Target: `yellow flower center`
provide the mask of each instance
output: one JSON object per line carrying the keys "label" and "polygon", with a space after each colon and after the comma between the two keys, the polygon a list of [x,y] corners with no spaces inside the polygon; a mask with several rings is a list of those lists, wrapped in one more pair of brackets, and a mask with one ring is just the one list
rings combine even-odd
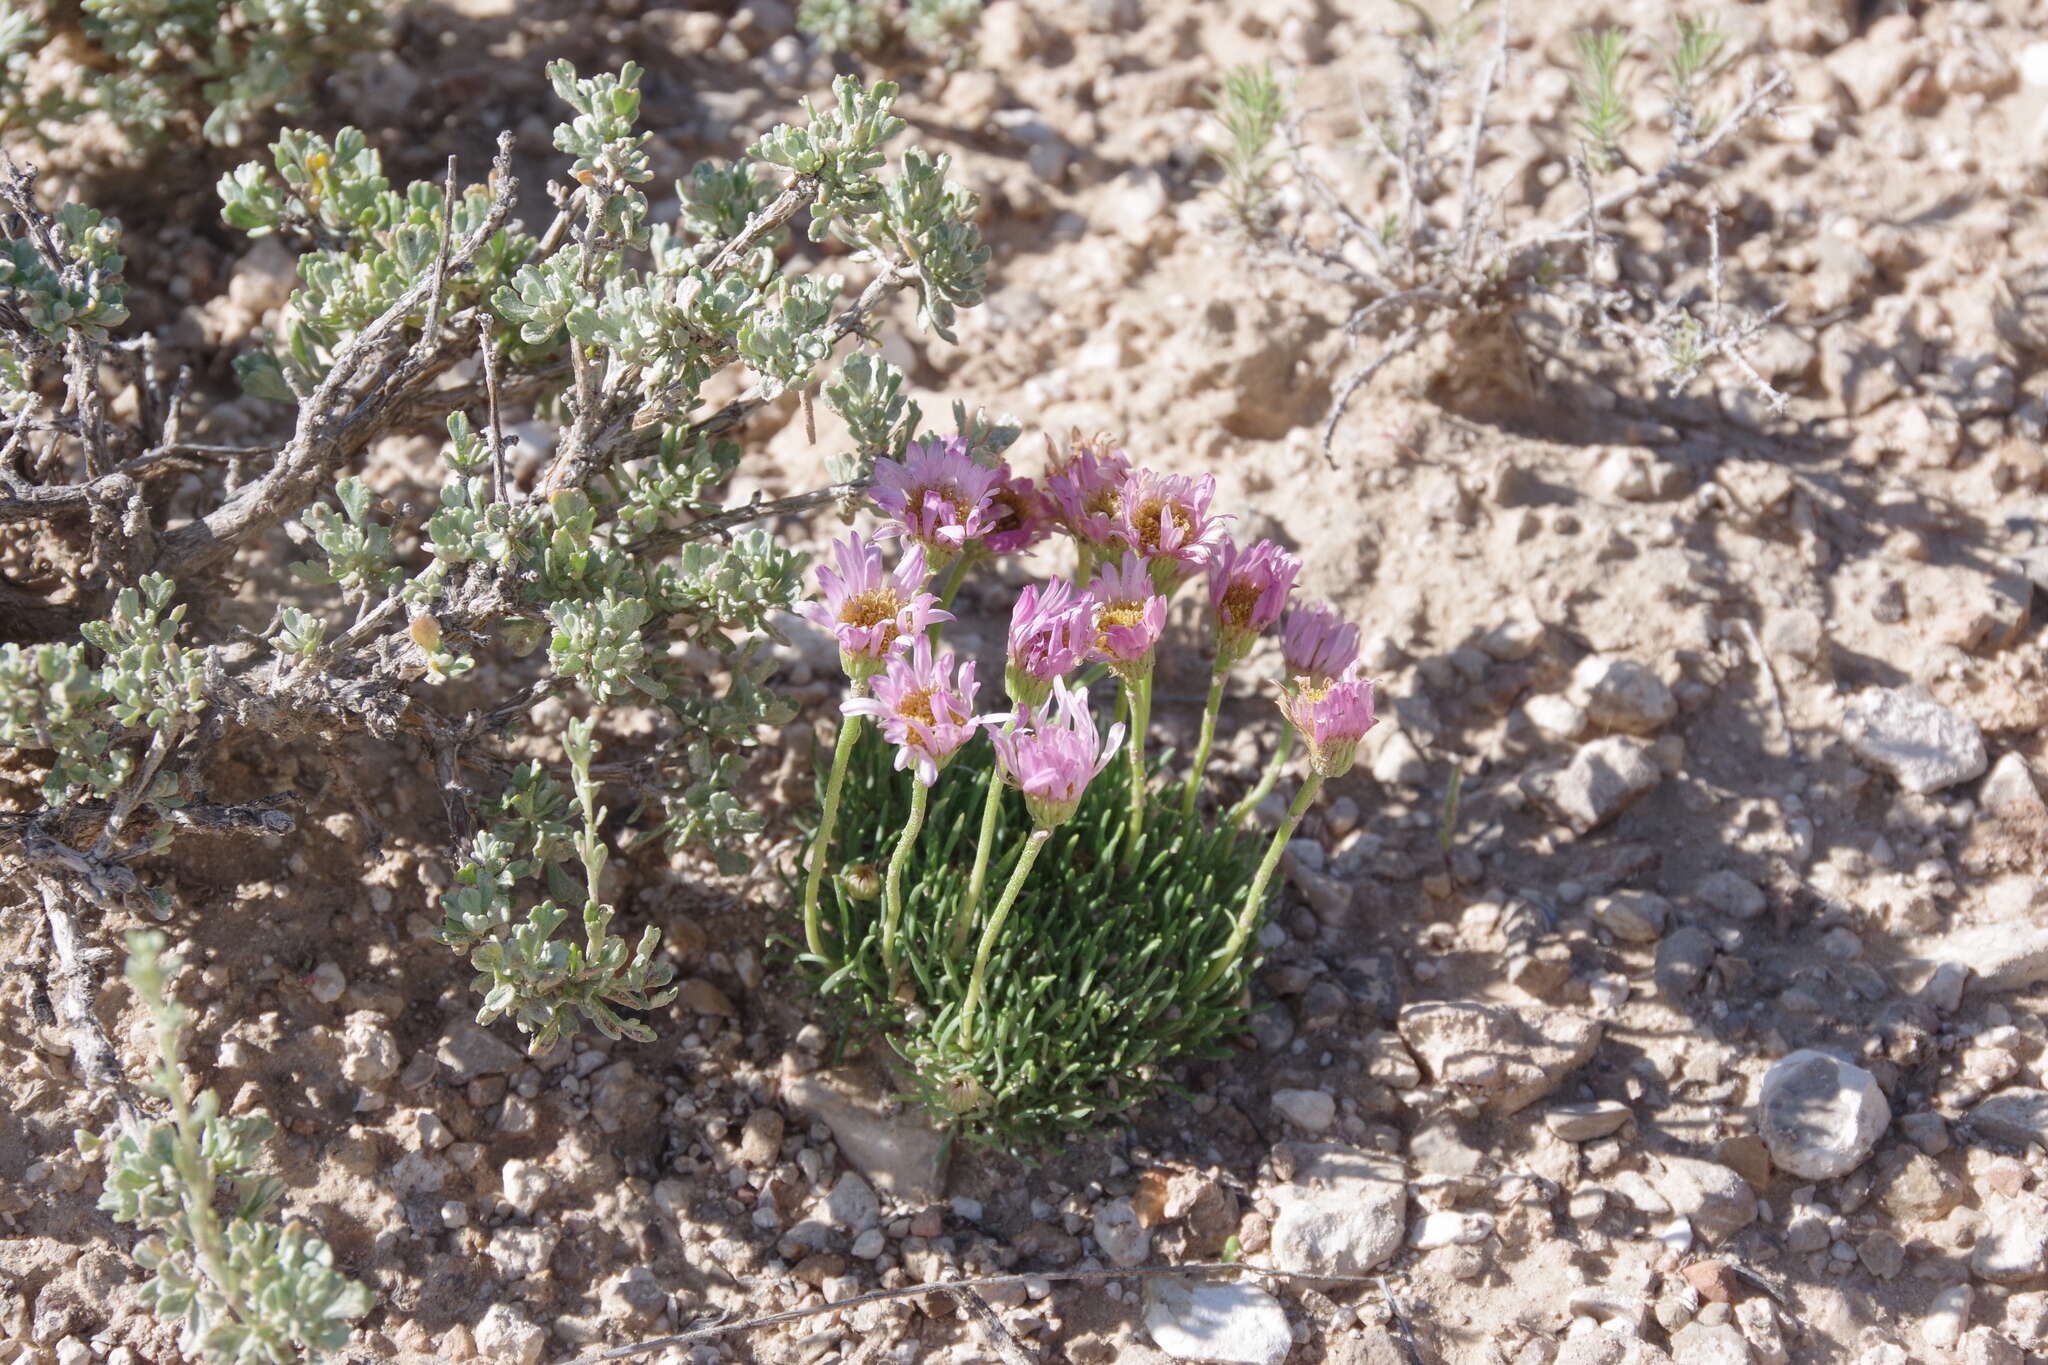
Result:
{"label": "yellow flower center", "polygon": [[1183,544],[1193,531],[1193,521],[1184,507],[1164,500],[1150,500],[1140,505],[1134,517],[1134,522],[1139,535],[1141,548],[1149,553],[1160,548],[1162,523],[1169,517],[1180,532]]}
{"label": "yellow flower center", "polygon": [[1219,613],[1227,623],[1242,628],[1247,627],[1252,613],[1255,609],[1261,594],[1257,587],[1248,581],[1240,580],[1226,590]]}
{"label": "yellow flower center", "polygon": [[928,726],[936,723],[931,701],[933,694],[931,689],[919,689],[906,694],[900,701],[897,708],[900,714]]}
{"label": "yellow flower center", "polygon": [[859,593],[848,599],[842,607],[838,618],[841,623],[860,628],[870,628],[893,620],[898,614],[900,601],[892,588],[876,588]]}
{"label": "yellow flower center", "polygon": [[1114,518],[1121,513],[1121,494],[1115,487],[1103,487],[1095,490],[1084,500],[1084,509],[1090,516],[1103,516]]}
{"label": "yellow flower center", "polygon": [[1097,647],[1106,651],[1110,649],[1109,632],[1112,627],[1137,627],[1143,624],[1145,613],[1145,603],[1141,601],[1122,601],[1103,604],[1099,607],[1097,617],[1098,630]]}
{"label": "yellow flower center", "polygon": [[935,498],[945,505],[949,513],[948,521],[953,524],[964,524],[967,512],[964,502],[954,485],[920,487],[912,490],[908,502],[911,514],[922,514],[929,499]]}

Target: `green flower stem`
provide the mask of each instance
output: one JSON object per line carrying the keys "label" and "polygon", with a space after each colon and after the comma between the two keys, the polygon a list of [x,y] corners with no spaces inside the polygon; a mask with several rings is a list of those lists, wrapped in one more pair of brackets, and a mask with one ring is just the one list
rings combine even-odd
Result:
{"label": "green flower stem", "polygon": [[1238,957],[1254,929],[1266,889],[1288,842],[1322,786],[1323,776],[1312,772],[1306,779],[1282,822],[1276,830],[1258,869],[1230,939],[1214,958],[1194,990],[1197,997],[1205,993]]}
{"label": "green flower stem", "polygon": [[1143,753],[1151,706],[1152,679],[1150,673],[1125,683],[1125,697],[1130,727],[1126,742],[1129,748],[1131,772],[1129,836],[1122,864],[1128,869],[1135,864],[1138,846],[1143,834],[1147,794],[1146,770]]}
{"label": "green flower stem", "polygon": [[[807,948],[813,956],[826,957],[820,921],[820,889],[831,840],[838,816],[848,764],[862,721],[859,715],[845,715],[842,719],[834,751],[820,824],[809,853],[803,912]],[[856,696],[865,695],[865,683],[856,681],[852,690]]]}
{"label": "green flower stem", "polygon": [[1006,918],[1014,905],[1039,853],[1052,832],[1046,828],[1036,828],[1027,838],[1016,866],[989,923],[981,935],[966,996],[962,1006],[959,1038],[963,1049],[973,1047],[974,1018],[984,987],[987,964]]}
{"label": "green flower stem", "polygon": [[[962,550],[945,571],[938,594],[940,611],[949,611],[963,583],[971,562],[975,555],[973,546]],[[935,646],[938,641],[941,622],[933,621],[928,628],[928,635]]]}
{"label": "green flower stem", "polygon": [[1294,750],[1297,740],[1295,730],[1290,725],[1284,729],[1280,740],[1257,784],[1236,806],[1232,807],[1224,822],[1226,828],[1237,829],[1274,788]]}
{"label": "green flower stem", "polygon": [[951,952],[957,956],[962,950],[985,890],[986,880],[1004,786],[998,766],[992,765],[989,773],[988,792],[984,806],[968,891],[955,917],[951,932]]}
{"label": "green flower stem", "polygon": [[1221,703],[1226,675],[1220,670],[1214,674],[1207,696],[1192,766],[1182,800],[1182,813],[1184,817],[1192,817],[1206,766],[1213,744],[1215,724]]}
{"label": "green flower stem", "polygon": [[913,774],[910,812],[889,863],[885,879],[885,914],[882,939],[882,955],[885,971],[893,978],[896,968],[895,941],[903,910],[901,884],[904,866],[921,831],[927,808],[930,788]]}

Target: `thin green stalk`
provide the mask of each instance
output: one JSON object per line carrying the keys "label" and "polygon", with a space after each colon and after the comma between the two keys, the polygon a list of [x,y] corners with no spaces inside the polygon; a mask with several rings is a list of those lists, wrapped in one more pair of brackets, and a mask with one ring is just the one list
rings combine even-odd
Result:
{"label": "thin green stalk", "polygon": [[1144,826],[1147,797],[1147,776],[1143,752],[1151,705],[1152,679],[1150,673],[1125,683],[1125,697],[1130,727],[1126,742],[1130,753],[1131,783],[1128,839],[1122,865],[1127,869],[1134,865]]}
{"label": "thin green stalk", "polygon": [[[842,720],[834,751],[820,823],[809,852],[803,912],[807,948],[813,956],[826,957],[820,921],[820,889],[830,843],[838,815],[849,761],[862,719],[859,715],[845,715]],[[865,694],[865,683],[856,682],[853,689],[856,696]]]}
{"label": "thin green stalk", "polygon": [[1284,729],[1280,740],[1257,784],[1238,804],[1231,808],[1224,822],[1225,827],[1233,830],[1239,827],[1250,814],[1273,790],[1295,748],[1296,735],[1291,726]]}
{"label": "thin green stalk", "polygon": [[[960,552],[946,572],[939,596],[939,607],[943,610],[949,610],[962,585],[974,554],[972,548]],[[938,623],[934,623],[935,630]]]}
{"label": "thin green stalk", "polygon": [[963,948],[985,890],[986,879],[1004,787],[998,767],[992,765],[988,775],[988,786],[968,891],[956,914],[951,932],[950,952],[956,956]]}
{"label": "thin green stalk", "polygon": [[960,1042],[963,1049],[972,1048],[974,1017],[983,991],[988,961],[1006,918],[1014,905],[1040,851],[1050,835],[1050,829],[1037,828],[1029,835],[996,909],[979,942],[969,985],[960,1016]]}
{"label": "thin green stalk", "polygon": [[921,831],[927,808],[930,788],[913,774],[910,813],[888,865],[885,881],[885,914],[882,939],[882,957],[886,973],[893,979],[896,967],[895,940],[903,909],[901,884],[904,866]]}
{"label": "thin green stalk", "polygon": [[1239,955],[1255,926],[1266,889],[1288,842],[1322,786],[1323,776],[1311,771],[1274,835],[1262,860],[1230,938],[1222,950],[1215,956],[1196,987],[1194,993],[1198,997],[1208,990]]}
{"label": "thin green stalk", "polygon": [[1221,670],[1214,675],[1207,695],[1192,767],[1182,799],[1182,815],[1192,818],[1206,765],[1213,745],[1215,725],[1223,694],[1225,675]]}

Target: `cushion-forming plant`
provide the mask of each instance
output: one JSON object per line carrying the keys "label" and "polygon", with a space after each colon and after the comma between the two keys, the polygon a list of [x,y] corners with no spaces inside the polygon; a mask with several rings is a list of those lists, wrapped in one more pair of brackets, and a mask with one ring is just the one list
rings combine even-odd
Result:
{"label": "cushion-forming plant", "polygon": [[[1346,773],[1374,716],[1372,684],[1357,673],[1358,632],[1321,604],[1287,609],[1300,562],[1272,541],[1239,548],[1211,507],[1214,480],[1138,468],[1104,438],[1078,439],[1052,456],[1044,489],[965,439],[914,443],[903,460],[878,463],[871,499],[882,520],[875,542],[856,532],[839,541],[806,614],[837,639],[849,688],[802,877],[803,958],[829,998],[895,1048],[914,1090],[935,1115],[971,1139],[1026,1143],[1097,1124],[1145,1098],[1174,1058],[1212,1054],[1244,1023],[1246,986],[1274,872],[1286,843],[1327,779]],[[1225,684],[1260,634],[1282,627],[1286,671],[1275,692],[1286,728],[1260,782],[1235,805],[1205,813],[1200,799]],[[998,556],[1024,553],[1055,532],[1073,541],[1076,572],[1024,586],[1011,611],[1002,682],[1008,705],[982,714],[976,666],[940,644],[962,578]],[[1172,596],[1188,585],[1205,586],[1213,665],[1196,748],[1188,768],[1146,756],[1154,669]],[[1308,773],[1270,837],[1243,828],[1285,769],[1296,740],[1307,747]],[[1113,678],[1122,719],[1102,725],[1102,679]],[[900,545],[892,568],[881,545]]]}

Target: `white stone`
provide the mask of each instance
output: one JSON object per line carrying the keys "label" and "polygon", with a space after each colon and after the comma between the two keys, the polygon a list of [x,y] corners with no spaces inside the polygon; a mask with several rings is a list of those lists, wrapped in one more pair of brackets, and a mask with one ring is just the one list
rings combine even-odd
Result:
{"label": "white stone", "polygon": [[1988,814],[2009,821],[2048,822],[2048,805],[2044,803],[2025,759],[2017,753],[2008,753],[2000,758],[1991,768],[1979,791],[1979,807]]}
{"label": "white stone", "polygon": [[1336,1117],[1335,1099],[1325,1091],[1301,1089],[1281,1089],[1273,1092],[1272,1103],[1274,1110],[1289,1122],[1311,1134],[1321,1134],[1331,1127]]}
{"label": "white stone", "polygon": [[1557,1105],[1546,1110],[1545,1124],[1557,1137],[1570,1142],[1585,1142],[1608,1136],[1619,1130],[1632,1114],[1630,1108],[1617,1100],[1598,1100],[1589,1102]]}
{"label": "white stone", "polygon": [[1436,1085],[1450,1094],[1472,1100],[1493,1114],[1510,1114],[1551,1093],[1593,1055],[1601,1035],[1599,1023],[1569,1011],[1526,1006],[1436,1001],[1406,1006],[1399,1015],[1399,1035]]}
{"label": "white stone", "polygon": [[1694,887],[1694,894],[1698,899],[1713,909],[1731,918],[1742,920],[1754,919],[1767,908],[1765,893],[1751,881],[1732,871],[1724,869],[1709,874]]}
{"label": "white stone", "polygon": [[1851,702],[1844,716],[1844,734],[1852,750],[1868,763],[1893,776],[1905,790],[1918,794],[1928,794],[1982,775],[1989,763],[1980,731],[1973,721],[1925,697],[1904,690],[1868,688]]}
{"label": "white stone", "polygon": [[1127,1267],[1143,1264],[1150,1252],[1150,1233],[1140,1222],[1130,1200],[1121,1198],[1105,1202],[1096,1209],[1090,1231],[1104,1255],[1112,1264]]}
{"label": "white stone", "polygon": [[1593,900],[1588,907],[1592,918],[1616,938],[1626,942],[1649,943],[1661,938],[1670,921],[1671,909],[1667,899],[1652,892],[1626,889]]}
{"label": "white stone", "polygon": [[1760,1090],[1758,1128],[1777,1167],[1803,1180],[1828,1180],[1844,1175],[1864,1161],[1890,1122],[1890,1108],[1875,1077],[1869,1071],[1828,1053],[1804,1048],[1777,1060],[1765,1075]]}
{"label": "white stone", "polygon": [[536,1161],[515,1158],[505,1162],[501,1172],[503,1199],[522,1215],[530,1217],[542,1202],[554,1191],[556,1184],[554,1176]]}
{"label": "white stone", "polygon": [[824,1203],[824,1217],[831,1225],[856,1232],[863,1231],[877,1224],[881,1215],[880,1201],[873,1188],[858,1172],[848,1171],[842,1173],[829,1192]]}
{"label": "white stone", "polygon": [[486,1245],[486,1255],[497,1265],[500,1277],[509,1282],[516,1282],[540,1273],[547,1268],[561,1237],[558,1229],[508,1225],[494,1231]]}
{"label": "white stone", "polygon": [[1427,1214],[1415,1221],[1409,1232],[1408,1244],[1421,1251],[1449,1245],[1477,1243],[1492,1235],[1495,1225],[1493,1217],[1482,1212],[1463,1212],[1448,1210],[1439,1210]]}
{"label": "white stone", "polygon": [[466,1083],[477,1076],[509,1072],[524,1061],[523,1054],[502,1041],[489,1031],[465,1018],[452,1023],[438,1045],[436,1054],[440,1062],[449,1068],[457,1084]]}
{"label": "white stone", "polygon": [[1999,1284],[2023,1283],[2037,1279],[2048,1264],[2048,1206],[2040,1195],[2029,1192],[2012,1199],[1996,1201],[1985,1209],[1984,1229],[1971,1252],[1970,1267],[1975,1277]]}
{"label": "white stone", "polygon": [[1398,1251],[1406,1235],[1407,1187],[1399,1164],[1340,1144],[1307,1148],[1307,1160],[1298,1163],[1294,1182],[1273,1191],[1274,1200],[1282,1206],[1271,1235],[1271,1252],[1275,1265],[1294,1274],[1348,1276],[1368,1273]]}
{"label": "white stone", "polygon": [[331,961],[319,963],[307,981],[309,993],[321,1004],[331,1004],[338,1000],[346,989],[347,983],[340,967]]}
{"label": "white stone", "polygon": [[1978,1103],[1970,1112],[1968,1120],[1971,1128],[1982,1137],[2023,1149],[2032,1144],[2048,1145],[2048,1091],[2023,1087],[2010,1087]]}
{"label": "white stone", "polygon": [[1675,716],[1677,705],[1674,695],[1658,675],[1644,664],[1628,658],[1594,655],[1580,661],[1572,676],[1572,690],[1593,723],[1608,729],[1635,734],[1652,734]]}
{"label": "white stone", "polygon": [[501,1302],[491,1305],[473,1331],[477,1349],[493,1361],[508,1362],[512,1365],[538,1365],[546,1344],[546,1332],[507,1304]]}
{"label": "white stone", "polygon": [[1650,754],[1650,745],[1637,738],[1616,734],[1581,745],[1562,769],[1528,773],[1521,779],[1524,791],[1561,821],[1583,834],[1611,819],[1663,781],[1664,772]]}
{"label": "white stone", "polygon": [[358,1011],[349,1016],[344,1026],[342,1038],[343,1055],[342,1065],[343,1075],[353,1084],[373,1090],[398,1073],[401,1063],[399,1049],[383,1015],[369,1011]]}
{"label": "white stone", "polygon": [[1145,1324],[1157,1347],[1179,1361],[1228,1362],[1234,1365],[1280,1365],[1292,1349],[1293,1339],[1285,1310],[1278,1300],[1249,1280],[1206,1281],[1164,1276],[1148,1278],[1145,1285]]}
{"label": "white stone", "polygon": [[1935,1295],[1921,1324],[1922,1337],[1928,1346],[1937,1349],[1950,1348],[1958,1342],[1968,1321],[1973,1300],[1973,1289],[1968,1283],[1951,1286]]}
{"label": "white stone", "polygon": [[2048,42],[2033,42],[2022,48],[2019,57],[2019,69],[2022,81],[2027,85],[2037,87],[2048,86]]}
{"label": "white stone", "polygon": [[785,1080],[782,1094],[786,1106],[809,1117],[828,1125],[844,1159],[864,1175],[873,1188],[902,1204],[919,1204],[938,1199],[942,1187],[945,1135],[925,1121],[914,1108],[885,1109],[886,1092],[851,1070],[815,1072]]}
{"label": "white stone", "polygon": [[1561,694],[1542,694],[1531,698],[1524,705],[1524,713],[1535,728],[1549,738],[1568,741],[1577,739],[1586,729],[1588,718],[1584,709]]}

